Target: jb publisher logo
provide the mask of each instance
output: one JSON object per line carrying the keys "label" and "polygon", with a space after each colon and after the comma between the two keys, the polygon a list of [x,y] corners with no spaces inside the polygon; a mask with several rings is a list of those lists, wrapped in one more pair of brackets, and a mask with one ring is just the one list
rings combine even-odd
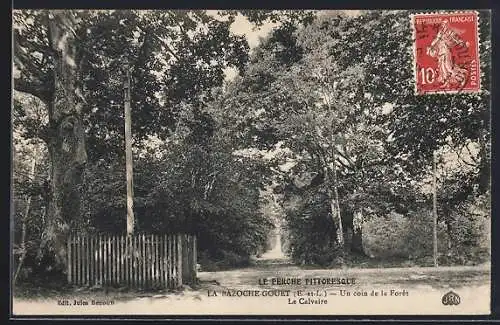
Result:
{"label": "jb publisher logo", "polygon": [[452,291],[451,291],[447,293],[442,297],[442,301],[443,305],[447,305],[450,306],[455,305],[459,305],[460,303],[460,296],[456,293]]}

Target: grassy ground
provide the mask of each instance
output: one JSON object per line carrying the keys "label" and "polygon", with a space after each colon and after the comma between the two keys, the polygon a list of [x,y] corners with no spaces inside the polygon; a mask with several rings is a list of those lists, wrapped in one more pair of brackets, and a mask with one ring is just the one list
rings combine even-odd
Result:
{"label": "grassy ground", "polygon": [[23,285],[17,286],[14,291],[14,298],[22,300],[31,300],[56,299],[69,296],[85,299],[90,298],[110,298],[120,301],[124,301],[144,297],[160,297],[182,295],[184,291],[204,292],[209,289],[214,290],[226,288],[257,288],[259,278],[280,277],[293,277],[297,278],[314,277],[354,277],[359,286],[364,287],[369,286],[373,287],[391,285],[404,286],[409,288],[414,287],[427,286],[435,289],[452,288],[489,284],[490,278],[490,268],[489,263],[477,266],[429,267],[396,267],[374,268],[369,265],[353,268],[346,265],[342,268],[328,269],[311,266],[297,266],[283,259],[254,261],[253,266],[226,271],[210,272],[200,272],[198,284],[178,290],[133,290],[125,288],[115,288],[89,287],[79,288],[68,286],[62,286],[55,283],[49,283],[43,286]]}
{"label": "grassy ground", "polygon": [[174,290],[159,289],[157,290],[139,290],[122,287],[85,287],[63,286],[44,286],[20,285],[14,289],[13,294],[14,298],[28,301],[51,300],[64,298],[69,296],[82,299],[109,298],[119,301],[131,300],[140,297],[146,297],[172,295],[179,294],[184,289]]}
{"label": "grassy ground", "polygon": [[295,266],[291,264],[283,264],[278,267],[265,266],[244,268],[237,271],[207,272],[200,274],[201,283],[215,283],[214,281],[225,287],[243,287],[252,286],[257,283],[259,278],[272,277],[278,275],[281,277],[294,277],[298,278],[313,277],[355,277],[360,286],[398,285],[413,286],[423,285],[438,288],[472,286],[489,283],[490,279],[490,268],[488,264],[477,266],[427,267],[372,268],[357,268],[327,269]]}
{"label": "grassy ground", "polygon": [[[288,264],[275,264],[271,262],[237,270],[213,272],[199,272],[199,285],[175,291],[139,291],[111,288],[76,289],[67,287],[63,290],[50,289],[17,291],[13,299],[13,311],[15,315],[193,315],[258,315],[271,314],[286,315],[321,314],[328,315],[341,314],[345,315],[402,314],[449,314],[483,314],[489,312],[490,280],[490,269],[488,265],[474,266],[442,267],[378,268],[311,269]],[[222,293],[228,289],[241,290],[249,289],[262,292],[287,290],[308,292],[320,290],[329,301],[326,305],[290,305],[287,297],[224,297]],[[259,284],[259,279],[275,277],[287,278],[323,278],[340,277],[355,278],[356,284],[352,286],[324,285],[307,286],[303,285],[281,286]],[[407,290],[409,297],[390,297],[372,299],[374,297],[341,297],[340,289],[349,289],[352,293],[375,290]],[[58,299],[75,300],[104,300],[113,301],[112,306],[60,306]],[[450,290],[457,291],[463,302],[457,307],[444,306],[441,302],[443,295]],[[218,296],[210,296],[209,292],[219,292]]]}

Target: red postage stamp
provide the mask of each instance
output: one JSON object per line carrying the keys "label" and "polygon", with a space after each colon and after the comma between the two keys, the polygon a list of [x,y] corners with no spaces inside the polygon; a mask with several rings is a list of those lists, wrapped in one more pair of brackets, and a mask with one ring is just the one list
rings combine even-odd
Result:
{"label": "red postage stamp", "polygon": [[412,15],[412,24],[414,35],[414,56],[415,88],[417,94],[444,93],[471,92],[480,92],[480,74],[479,51],[478,16],[477,12],[464,12],[421,14]]}

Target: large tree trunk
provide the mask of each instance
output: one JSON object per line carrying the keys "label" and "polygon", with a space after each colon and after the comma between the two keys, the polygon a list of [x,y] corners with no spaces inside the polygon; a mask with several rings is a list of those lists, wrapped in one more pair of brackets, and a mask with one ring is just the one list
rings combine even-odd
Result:
{"label": "large tree trunk", "polygon": [[[327,192],[330,202],[330,215],[335,226],[336,231],[335,235],[337,243],[341,249],[343,255],[345,252],[345,246],[344,235],[341,216],[339,199],[338,186],[338,182],[336,166],[336,157],[335,150],[332,150],[332,165],[331,172],[324,154],[319,155],[322,165],[323,163],[323,172],[325,177],[325,181],[327,186]],[[321,136],[320,130],[317,127],[316,132]]]}
{"label": "large tree trunk", "polygon": [[[330,214],[336,230],[336,239],[339,246],[344,250],[345,248],[342,222],[339,204],[339,199],[337,185],[337,181],[335,167],[333,173],[333,185],[331,181],[328,167],[325,161],[324,170],[325,175],[325,179],[327,186],[327,190],[330,202]],[[332,191],[332,186],[334,187]]]}
{"label": "large tree trunk", "polygon": [[66,242],[71,226],[71,221],[80,216],[80,187],[83,175],[83,167],[87,160],[84,130],[81,113],[83,101],[81,94],[79,78],[79,58],[76,45],[75,32],[76,22],[72,12],[66,11],[52,11],[49,15],[48,35],[51,48],[54,53],[54,92],[53,99],[49,104],[49,120],[51,133],[47,141],[51,164],[51,176],[50,197],[47,216],[47,224],[44,233],[41,247],[42,251],[48,248],[50,253],[55,257],[56,267],[66,270]]}
{"label": "large tree trunk", "polygon": [[356,254],[365,255],[363,246],[362,237],[363,214],[361,210],[356,210],[353,215],[352,226],[352,232],[353,230],[351,245],[351,252],[355,253]]}

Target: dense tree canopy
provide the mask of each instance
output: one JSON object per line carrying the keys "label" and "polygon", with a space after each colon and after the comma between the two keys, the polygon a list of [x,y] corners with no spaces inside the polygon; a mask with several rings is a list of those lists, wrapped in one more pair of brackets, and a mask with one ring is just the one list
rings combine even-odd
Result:
{"label": "dense tree canopy", "polygon": [[[123,88],[125,70],[129,69],[132,76],[132,125],[134,145],[134,189],[138,231],[165,233],[187,232],[197,235],[203,261],[231,259],[233,264],[248,262],[249,257],[266,250],[273,225],[285,221],[289,253],[296,262],[332,264],[347,256],[365,256],[366,231],[374,231],[402,216],[413,225],[425,224],[432,203],[428,188],[433,153],[439,154],[439,218],[457,253],[478,245],[478,220],[487,218],[490,155],[489,110],[490,49],[488,12],[480,12],[482,93],[425,96],[415,95],[413,84],[412,35],[408,11],[369,11],[350,16],[342,12],[286,11],[167,11],[110,10],[66,11],[25,10],[14,12],[14,106],[15,154],[27,159],[15,160],[16,232],[28,229],[28,239],[39,245],[53,209],[59,207],[68,230],[87,232],[122,232],[125,228],[125,186]],[[251,50],[244,36],[233,34],[230,26],[240,14],[257,28],[268,21],[277,25],[259,46]],[[44,153],[36,164],[35,177],[29,177],[34,148]],[[279,214],[263,209],[269,199],[280,204]],[[226,79],[225,71],[230,67],[239,72],[232,82]],[[74,163],[64,165],[68,142]],[[70,214],[54,193],[69,199]],[[418,228],[401,226],[407,235]],[[64,92],[71,93],[70,100],[62,100]],[[64,51],[59,51],[57,39],[64,44]],[[72,187],[65,183],[72,176]],[[463,211],[479,210],[474,215]]]}
{"label": "dense tree canopy", "polygon": [[[235,136],[240,137],[244,144],[270,150],[278,144],[291,150],[286,157],[294,163],[289,171],[281,172],[291,185],[285,187],[291,206],[288,215],[297,245],[308,244],[329,247],[316,241],[317,231],[322,233],[321,238],[340,230],[338,220],[323,219],[338,212],[334,207],[327,209],[325,205],[338,204],[341,214],[344,236],[355,249],[357,238],[349,239],[349,231],[356,235],[356,224],[371,215],[383,215],[393,212],[406,214],[430,208],[430,198],[422,188],[429,176],[433,153],[442,154],[443,167],[451,152],[457,152],[459,160],[469,159],[469,168],[460,167],[450,179],[443,173],[440,178],[440,218],[451,224],[453,212],[447,208],[468,200],[471,196],[487,191],[490,161],[488,152],[489,134],[489,72],[482,74],[484,90],[481,94],[468,94],[425,96],[415,95],[413,86],[412,35],[407,11],[374,11],[351,17],[336,12],[323,14],[303,28],[285,24],[275,30],[261,46],[255,50],[245,76],[235,81],[222,102],[227,109],[235,112],[235,116],[229,115],[227,123],[238,125]],[[489,41],[481,45],[481,58],[485,70],[489,71]],[[487,13],[481,13],[481,31],[486,39],[489,21]],[[300,257],[314,250],[301,247],[297,253]],[[470,151],[469,146],[478,148],[475,154]],[[309,225],[317,230],[304,231]]]}
{"label": "dense tree canopy", "polygon": [[[16,99],[14,122],[20,137],[43,140],[49,148],[49,172],[44,182],[49,184],[48,199],[50,222],[42,223],[43,237],[55,244],[49,247],[62,261],[64,235],[69,230],[109,230],[123,222],[122,207],[124,194],[123,155],[123,91],[124,73],[129,68],[132,76],[132,126],[136,149],[137,188],[136,205],[140,216],[139,225],[142,230],[183,231],[202,233],[201,240],[209,241],[213,248],[212,255],[220,247],[230,248],[233,241],[241,241],[234,248],[239,254],[248,256],[263,247],[270,224],[262,215],[251,213],[258,210],[262,177],[255,171],[260,169],[260,163],[233,157],[231,144],[216,142],[216,121],[206,111],[206,102],[214,99],[211,90],[224,83],[224,70],[233,67],[243,74],[249,50],[245,36],[234,35],[229,29],[238,12],[230,12],[218,17],[203,11],[177,11],[97,10],[75,11],[24,10],[14,12],[14,83],[17,96],[26,93],[38,98],[42,118],[25,113],[31,109],[27,103]],[[76,163],[65,164],[70,158],[65,158],[66,142],[82,155],[71,157]],[[142,147],[155,141],[158,145],[150,152]],[[258,19],[261,24],[269,14],[261,14]],[[283,15],[295,20],[302,14]],[[229,238],[226,233],[238,229]],[[62,175],[71,175],[71,186],[67,177]],[[227,216],[235,222],[224,221]],[[227,197],[235,197],[226,202]]]}

